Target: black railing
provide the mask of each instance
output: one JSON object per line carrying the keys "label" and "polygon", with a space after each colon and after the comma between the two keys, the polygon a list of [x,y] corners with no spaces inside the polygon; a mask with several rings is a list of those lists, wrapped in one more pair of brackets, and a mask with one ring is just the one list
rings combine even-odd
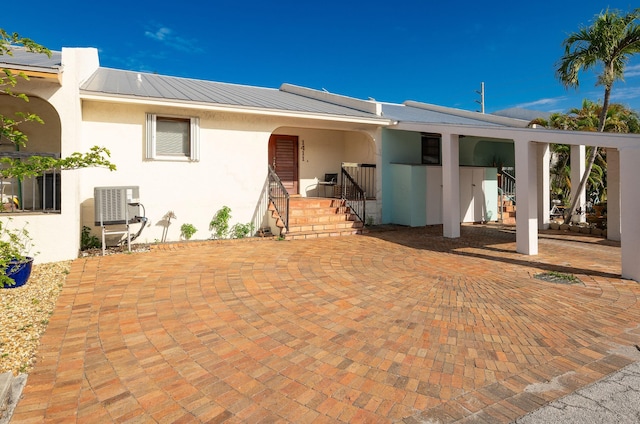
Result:
{"label": "black railing", "polygon": [[368,199],[375,199],[376,189],[376,164],[370,164],[360,163],[342,162],[342,169],[345,169],[353,179],[362,189],[366,194]]}
{"label": "black railing", "polygon": [[341,198],[346,201],[346,203],[357,217],[364,223],[366,218],[366,193],[349,173],[347,169],[343,167],[341,173],[342,177]]}
{"label": "black railing", "polygon": [[[61,178],[59,170],[53,169],[44,172],[40,175],[32,177],[16,178],[17,177],[5,178],[0,178],[0,195],[1,199],[0,208],[0,212],[11,212],[26,211],[50,213],[60,213],[61,209]],[[27,161],[33,156],[60,158],[60,155],[56,153],[36,153],[16,151],[0,152],[0,157],[14,160]]]}
{"label": "black railing", "polygon": [[288,230],[289,218],[289,202],[290,196],[280,179],[270,164],[269,167],[268,192],[269,200],[274,206],[286,230]]}
{"label": "black railing", "polygon": [[500,219],[502,219],[504,210],[503,206],[505,203],[505,201],[511,201],[514,205],[516,201],[516,187],[515,168],[502,168],[500,171],[499,201],[500,205],[499,209]]}

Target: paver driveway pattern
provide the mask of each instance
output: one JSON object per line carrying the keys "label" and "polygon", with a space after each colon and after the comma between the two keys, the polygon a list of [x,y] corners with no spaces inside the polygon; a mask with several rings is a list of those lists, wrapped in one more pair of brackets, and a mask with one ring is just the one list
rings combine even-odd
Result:
{"label": "paver driveway pattern", "polygon": [[[464,226],[459,240],[441,238],[440,228],[392,229],[361,236],[294,241],[200,242],[161,246],[148,253],[76,259],[41,344],[38,363],[30,376],[11,423],[42,422],[286,422],[305,423],[344,422],[508,422],[639,359],[635,345],[640,343],[640,284],[620,278],[620,248],[613,243],[594,238],[548,232],[541,235],[539,256],[516,254],[514,232],[481,226]],[[533,277],[548,270],[575,274],[584,284],[556,284]]]}

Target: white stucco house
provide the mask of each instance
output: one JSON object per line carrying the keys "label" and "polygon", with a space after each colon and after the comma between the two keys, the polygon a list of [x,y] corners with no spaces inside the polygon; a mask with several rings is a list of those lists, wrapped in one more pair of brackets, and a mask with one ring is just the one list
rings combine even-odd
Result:
{"label": "white stucco house", "polygon": [[[442,224],[445,237],[460,237],[460,222],[496,219],[496,163],[515,165],[518,181],[517,251],[534,256],[537,252],[537,230],[549,224],[549,190],[548,173],[549,143],[572,144],[577,155],[584,154],[584,145],[607,146],[609,162],[608,195],[609,237],[622,240],[622,276],[640,281],[640,220],[640,136],[630,135],[565,132],[528,128],[525,121],[412,102],[393,104],[357,99],[285,84],[278,89],[245,86],[112,69],[100,67],[96,48],[64,48],[49,58],[17,50],[14,56],[0,56],[0,67],[29,74],[32,79],[19,83],[17,89],[29,95],[30,103],[0,95],[0,112],[5,115],[17,110],[38,113],[46,123],[24,126],[30,142],[20,155],[48,153],[65,155],[97,145],[108,148],[118,171],[97,168],[68,171],[28,181],[4,181],[3,196],[18,198],[19,210],[4,210],[17,224],[27,221],[40,253],[36,261],[45,262],[76,258],[83,225],[98,233],[94,193],[97,187],[137,187],[135,205],[142,204],[146,222],[135,225],[144,226],[136,242],[179,241],[181,223],[192,223],[198,230],[194,238],[210,238],[209,222],[216,211],[226,205],[232,209],[231,224],[252,222],[257,227],[275,224],[268,200],[273,188],[268,165],[272,166],[287,194],[302,198],[335,197],[325,191],[341,187],[343,195],[351,183],[363,187],[361,220],[414,226]],[[12,154],[13,148],[0,142],[0,154]]]}

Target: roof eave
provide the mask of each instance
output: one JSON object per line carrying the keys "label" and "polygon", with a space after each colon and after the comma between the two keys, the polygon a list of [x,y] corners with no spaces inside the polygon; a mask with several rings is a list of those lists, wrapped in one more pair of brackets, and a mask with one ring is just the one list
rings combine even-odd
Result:
{"label": "roof eave", "polygon": [[634,134],[606,133],[583,131],[554,130],[539,128],[530,128],[499,126],[488,126],[442,124],[407,122],[400,122],[389,129],[411,131],[455,134],[459,135],[511,139],[517,142],[528,142],[551,143],[573,145],[585,145],[619,149],[640,148],[640,135]]}
{"label": "roof eave", "polygon": [[475,120],[512,127],[521,128],[528,127],[529,121],[513,118],[509,118],[500,116],[469,111],[419,102],[409,100],[402,103],[406,106],[426,110],[443,113]]}
{"label": "roof eave", "polygon": [[62,83],[62,68],[55,69],[36,67],[22,66],[18,66],[11,64],[0,64],[0,68],[8,70],[17,75],[21,74],[25,75],[30,78],[43,79],[47,80],[54,81],[61,85]]}
{"label": "roof eave", "polygon": [[250,115],[313,119],[316,120],[358,124],[362,125],[383,126],[393,125],[395,123],[388,119],[376,117],[371,118],[315,112],[291,111],[275,109],[262,108],[247,106],[216,104],[201,102],[175,100],[173,99],[164,99],[108,94],[85,91],[80,90],[80,96],[81,100],[89,100],[102,102],[160,106],[167,107],[177,107],[185,109],[251,114]]}

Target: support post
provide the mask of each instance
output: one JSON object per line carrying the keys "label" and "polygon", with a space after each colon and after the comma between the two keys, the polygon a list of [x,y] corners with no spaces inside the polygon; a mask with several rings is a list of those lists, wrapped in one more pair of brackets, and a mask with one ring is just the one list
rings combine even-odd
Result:
{"label": "support post", "polygon": [[620,151],[620,181],[623,182],[620,186],[621,224],[621,249],[622,277],[634,280],[640,283],[640,262],[638,254],[640,250],[640,209],[640,187],[637,183],[640,179],[640,147],[634,147],[625,149]]}
{"label": "support post", "polygon": [[516,248],[519,253],[530,255],[538,255],[538,212],[537,207],[538,191],[536,187],[537,179],[538,149],[536,144],[525,139],[515,139],[515,144],[516,188],[517,216],[516,214]]}
{"label": "support post", "polygon": [[456,238],[460,237],[460,192],[459,169],[459,135],[442,133],[442,146],[443,200],[443,236],[449,238]]}
{"label": "support post", "polygon": [[545,230],[549,228],[551,203],[550,200],[550,161],[551,155],[549,145],[548,143],[540,143],[538,146],[538,188],[538,206],[539,228],[541,230]]}
{"label": "support post", "polygon": [[606,200],[607,204],[607,236],[608,240],[621,241],[621,226],[620,215],[621,211],[620,202],[620,151],[612,148],[607,148],[607,196]]}
{"label": "support post", "polygon": [[[570,150],[571,170],[571,200],[575,199],[578,195],[577,209],[582,209],[582,214],[575,217],[575,221],[580,222],[585,222],[586,220],[585,208],[586,200],[586,187],[579,193],[576,192],[586,168],[585,159],[586,161],[586,149],[584,145],[572,145]],[[574,216],[570,218],[574,221]]]}

